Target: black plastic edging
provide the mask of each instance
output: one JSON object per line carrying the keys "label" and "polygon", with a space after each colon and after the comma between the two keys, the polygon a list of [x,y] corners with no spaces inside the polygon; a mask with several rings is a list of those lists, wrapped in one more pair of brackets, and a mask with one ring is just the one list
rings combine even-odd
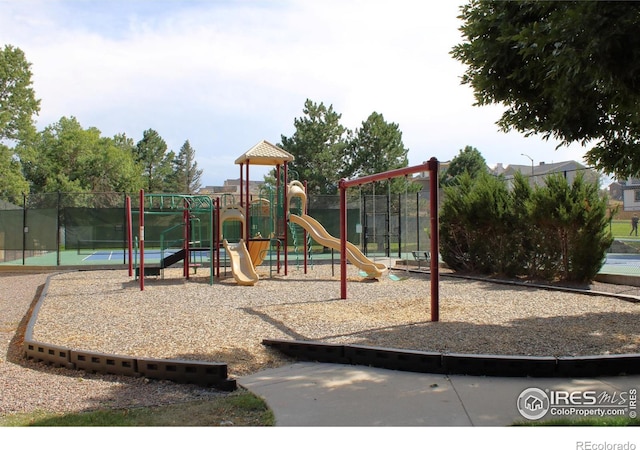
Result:
{"label": "black plastic edging", "polygon": [[[512,355],[489,355],[425,352],[409,350],[349,345],[343,345],[342,353],[336,350],[337,344],[325,344],[321,342],[264,339],[262,344],[278,350],[287,356],[307,361],[320,361],[314,357],[319,354],[324,355],[322,362],[359,365],[363,365],[394,370],[427,373],[458,375],[498,376],[507,377],[559,377],[589,377],[640,374],[640,354],[610,355],[575,357],[543,357]],[[340,354],[345,356],[332,360],[327,356]],[[331,352],[323,351],[323,347],[331,347]]]}
{"label": "black plastic edging", "polygon": [[[33,340],[33,328],[36,322],[38,313],[48,290],[50,278],[58,274],[53,274],[48,277],[42,292],[34,308],[26,327],[23,345],[24,354],[26,358],[58,367],[64,367],[71,370],[83,370],[90,373],[97,373],[138,377],[143,376],[153,379],[168,380],[184,384],[194,384],[206,387],[213,387],[226,391],[233,391],[237,389],[237,383],[235,379],[229,379],[227,364],[210,362],[186,360],[165,360],[131,357],[86,351],[81,351],[39,342]],[[157,367],[162,366],[165,370],[157,371],[147,370],[153,366]]]}

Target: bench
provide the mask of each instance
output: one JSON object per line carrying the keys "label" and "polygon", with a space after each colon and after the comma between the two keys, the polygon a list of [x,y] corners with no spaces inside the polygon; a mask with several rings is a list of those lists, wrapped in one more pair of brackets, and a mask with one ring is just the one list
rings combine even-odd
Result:
{"label": "bench", "polygon": [[[145,266],[144,269],[144,275],[145,277],[150,276],[160,276],[161,274],[161,269],[160,267],[150,266],[152,267]],[[135,277],[139,277],[140,272],[140,268],[136,266],[135,271]]]}
{"label": "bench", "polygon": [[430,263],[430,256],[429,252],[425,251],[413,251],[412,253],[414,258],[418,263],[418,269],[420,269],[421,263],[422,262]]}

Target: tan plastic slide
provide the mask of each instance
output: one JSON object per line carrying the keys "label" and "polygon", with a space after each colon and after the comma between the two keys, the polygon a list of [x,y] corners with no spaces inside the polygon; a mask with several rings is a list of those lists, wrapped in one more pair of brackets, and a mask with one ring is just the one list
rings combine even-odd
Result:
{"label": "tan plastic slide", "polygon": [[251,286],[256,284],[259,279],[259,277],[254,268],[250,255],[246,246],[242,238],[239,243],[231,244],[225,239],[223,242],[224,247],[230,259],[232,273],[236,281],[240,285],[244,285]]}
{"label": "tan plastic slide", "polygon": [[[290,221],[301,226],[310,234],[313,239],[321,245],[340,251],[340,240],[330,235],[320,223],[309,215],[304,214],[301,216],[290,213]],[[368,277],[375,278],[382,276],[383,272],[387,270],[387,265],[375,262],[366,257],[355,245],[347,241],[347,260],[352,264],[366,273]]]}

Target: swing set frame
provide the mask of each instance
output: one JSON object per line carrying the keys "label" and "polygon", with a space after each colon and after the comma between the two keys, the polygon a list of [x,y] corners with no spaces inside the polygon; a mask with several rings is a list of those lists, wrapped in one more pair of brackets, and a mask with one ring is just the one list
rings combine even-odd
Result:
{"label": "swing set frame", "polygon": [[346,237],[347,233],[346,192],[348,188],[382,180],[388,180],[401,176],[405,176],[416,173],[429,172],[430,200],[430,241],[431,259],[430,263],[431,313],[431,321],[435,322],[439,321],[439,266],[438,262],[439,246],[438,190],[439,168],[439,161],[433,156],[429,161],[420,165],[391,170],[350,180],[341,179],[339,183],[340,199],[340,259],[341,281],[341,299],[347,299],[347,252]]}

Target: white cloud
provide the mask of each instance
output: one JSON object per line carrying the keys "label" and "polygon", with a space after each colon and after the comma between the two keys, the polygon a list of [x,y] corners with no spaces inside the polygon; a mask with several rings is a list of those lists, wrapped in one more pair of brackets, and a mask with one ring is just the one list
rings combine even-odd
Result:
{"label": "white cloud", "polygon": [[[76,116],[84,127],[95,126],[107,135],[123,132],[137,141],[145,129],[154,128],[176,152],[187,138],[195,149],[199,166],[205,170],[204,184],[217,184],[240,173],[233,160],[263,138],[277,144],[281,135],[292,135],[294,118],[301,116],[305,99],[333,105],[347,127],[355,130],[374,110],[401,127],[412,165],[434,156],[445,162],[467,144],[480,149],[488,163],[527,163],[521,152],[547,162],[582,158],[582,148],[554,152],[555,143],[497,132],[498,107],[474,108],[470,88],[458,84],[464,68],[448,54],[460,40],[457,4],[450,2],[335,0],[316,2],[297,0],[277,2],[139,1],[96,2],[77,0],[0,0],[0,39],[24,50],[33,70],[36,93],[42,99],[41,128],[66,116]],[[251,173],[258,177],[268,168],[257,168]]]}

